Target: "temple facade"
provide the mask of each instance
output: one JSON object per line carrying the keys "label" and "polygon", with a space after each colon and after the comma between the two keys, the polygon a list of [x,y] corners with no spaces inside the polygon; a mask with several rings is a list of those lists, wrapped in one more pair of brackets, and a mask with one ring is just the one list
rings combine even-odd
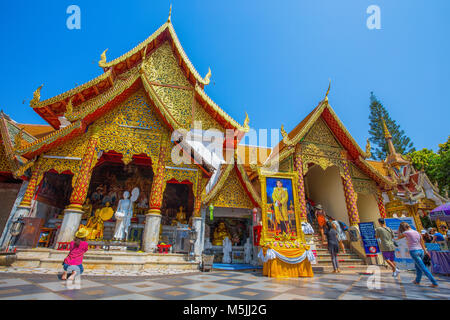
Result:
{"label": "temple facade", "polygon": [[[109,62],[104,51],[98,64],[104,72],[91,81],[49,99],[41,100],[42,85],[35,92],[29,106],[50,125],[46,126],[20,125],[1,114],[0,174],[3,180],[2,187],[15,196],[1,209],[3,218],[1,245],[3,249],[11,243],[17,218],[34,219],[15,241],[16,245],[55,248],[72,240],[80,226],[89,229],[92,241],[112,240],[117,232],[115,212],[128,191],[132,213],[124,242],[137,243],[135,250],[154,253],[159,244],[172,244],[174,252],[187,252],[186,235],[178,236],[189,229],[196,231],[195,254],[199,257],[205,248],[213,251],[217,261],[222,261],[223,241],[227,236],[234,246],[231,263],[248,262],[248,247],[252,252],[252,262],[256,263],[256,250],[260,244],[256,230],[265,214],[261,170],[295,175],[295,203],[288,204],[287,215],[302,236],[300,224],[295,218],[295,207],[302,223],[307,220],[307,202],[322,205],[328,215],[356,229],[359,222],[375,221],[397,210],[394,195],[400,197],[403,184],[391,174],[398,163],[387,160],[387,168],[370,160],[370,144],[362,151],[333,110],[326,96],[289,134],[281,128],[283,138],[274,149],[244,146],[239,143],[250,129],[248,116],[243,124],[238,124],[203,91],[210,81],[211,72],[202,78],[187,57],[179,41],[169,18],[154,34],[127,53]],[[204,142],[187,139],[181,132],[205,134],[209,130],[224,136],[219,153],[207,154]],[[440,204],[428,197],[421,202],[429,210]],[[407,213],[417,217],[418,210]]]}

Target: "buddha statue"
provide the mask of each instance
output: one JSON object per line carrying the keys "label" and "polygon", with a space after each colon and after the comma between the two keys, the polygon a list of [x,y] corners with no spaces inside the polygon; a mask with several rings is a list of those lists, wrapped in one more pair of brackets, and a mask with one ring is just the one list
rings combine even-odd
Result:
{"label": "buddha statue", "polygon": [[231,240],[231,236],[229,232],[226,227],[225,223],[223,221],[221,222],[220,222],[218,226],[214,231],[212,244],[217,246],[221,246],[223,244],[223,240],[227,237]]}
{"label": "buddha statue", "polygon": [[82,207],[83,212],[82,219],[87,219],[91,216],[92,212],[92,205],[89,198],[88,197]]}
{"label": "buddha statue", "polygon": [[103,208],[96,210],[94,216],[89,218],[88,222],[87,222],[85,227],[88,231],[88,235],[86,239],[89,240],[103,239],[104,221],[110,220],[114,213],[114,212],[110,205],[108,201]]}
{"label": "buddha statue", "polygon": [[183,206],[181,206],[180,205],[179,210],[176,214],[176,218],[172,221],[172,225],[176,225],[177,223],[177,222],[181,224],[186,224],[186,212],[183,211]]}

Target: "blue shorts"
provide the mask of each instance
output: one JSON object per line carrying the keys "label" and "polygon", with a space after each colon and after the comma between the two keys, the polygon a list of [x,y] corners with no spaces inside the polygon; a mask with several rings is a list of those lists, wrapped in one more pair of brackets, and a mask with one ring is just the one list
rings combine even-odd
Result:
{"label": "blue shorts", "polygon": [[[82,274],[84,270],[84,269],[82,264],[75,266],[78,267],[80,271],[80,274]],[[70,265],[69,265],[65,263],[63,263],[63,267],[66,272],[67,270]]]}

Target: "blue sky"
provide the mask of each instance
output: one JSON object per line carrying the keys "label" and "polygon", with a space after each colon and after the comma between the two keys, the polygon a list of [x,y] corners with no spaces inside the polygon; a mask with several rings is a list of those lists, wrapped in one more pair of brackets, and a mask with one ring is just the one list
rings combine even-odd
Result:
{"label": "blue sky", "polygon": [[[205,1],[157,0],[123,1],[48,0],[44,1],[0,1],[1,44],[0,59],[4,75],[0,79],[1,90],[0,107],[17,121],[24,123],[45,123],[28,105],[35,89],[43,82],[42,99],[51,97],[98,76],[102,71],[97,65],[101,52],[108,47],[108,61],[128,51],[151,34],[167,20],[170,2],[173,4],[172,22],[185,51],[200,74],[205,75],[210,66],[212,70],[212,80],[206,91],[212,99],[241,124],[248,111],[251,126],[257,128],[279,128],[282,123],[288,132],[309,113],[325,95],[329,77],[333,81],[328,101],[359,144],[363,147],[368,136],[369,95],[372,90],[394,118],[412,139],[417,149],[426,148],[437,150],[437,145],[444,142],[450,133],[448,126],[450,107],[447,97],[450,85],[449,39],[450,23],[448,17],[450,10],[450,1],[376,0],[335,1],[330,0],[276,1]],[[66,28],[67,6],[75,4],[81,8],[81,30],[70,30]],[[374,4],[381,8],[381,30],[369,30],[366,25],[367,7]]]}

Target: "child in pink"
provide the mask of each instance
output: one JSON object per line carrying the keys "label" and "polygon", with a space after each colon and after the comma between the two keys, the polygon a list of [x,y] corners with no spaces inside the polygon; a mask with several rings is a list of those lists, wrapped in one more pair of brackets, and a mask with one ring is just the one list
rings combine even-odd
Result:
{"label": "child in pink", "polygon": [[84,254],[88,251],[88,243],[84,240],[87,235],[85,230],[79,230],[75,236],[75,240],[70,243],[70,251],[68,255],[65,259],[63,263],[64,271],[62,276],[62,280],[66,280],[67,278],[68,271],[72,273],[70,275],[68,280],[73,280],[77,274],[82,274],[84,269],[82,263]]}

